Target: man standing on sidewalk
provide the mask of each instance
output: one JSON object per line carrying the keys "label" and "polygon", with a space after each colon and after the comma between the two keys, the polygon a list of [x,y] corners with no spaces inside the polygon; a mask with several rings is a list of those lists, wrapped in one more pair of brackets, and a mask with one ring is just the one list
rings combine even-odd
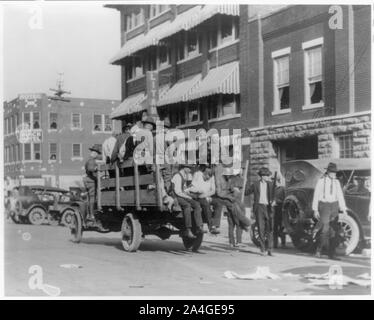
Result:
{"label": "man standing on sidewalk", "polygon": [[271,174],[270,170],[266,167],[262,167],[258,172],[260,179],[252,184],[246,191],[245,194],[248,195],[253,193],[254,197],[253,209],[259,234],[259,239],[260,245],[261,255],[265,256],[267,251],[268,256],[272,256],[273,234],[273,217],[271,205],[272,205],[272,186],[269,178]]}
{"label": "man standing on sidewalk", "polygon": [[347,214],[345,201],[342,189],[339,181],[336,177],[337,171],[338,173],[337,164],[329,162],[326,172],[318,182],[315,188],[312,206],[315,218],[319,220],[317,225],[319,235],[317,241],[317,246],[316,257],[321,257],[321,250],[326,247],[329,258],[335,260],[340,260],[335,256],[336,242],[335,238],[338,227],[338,218],[339,210],[343,212],[343,214]]}

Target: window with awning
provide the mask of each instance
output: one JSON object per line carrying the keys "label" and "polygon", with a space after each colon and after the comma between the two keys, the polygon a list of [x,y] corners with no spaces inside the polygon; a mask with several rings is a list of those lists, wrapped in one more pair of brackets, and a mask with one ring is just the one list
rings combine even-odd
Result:
{"label": "window with awning", "polygon": [[158,45],[160,41],[177,33],[183,30],[188,31],[217,14],[239,16],[239,5],[198,5],[180,14],[172,21],[167,21],[150,29],[148,33],[140,35],[127,41],[120,50],[109,62],[113,64],[118,64],[120,60],[148,47]]}

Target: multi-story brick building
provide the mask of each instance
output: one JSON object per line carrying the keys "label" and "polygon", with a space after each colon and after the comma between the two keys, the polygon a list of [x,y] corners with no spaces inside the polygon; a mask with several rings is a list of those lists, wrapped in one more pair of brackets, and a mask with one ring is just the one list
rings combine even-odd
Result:
{"label": "multi-story brick building", "polygon": [[[261,165],[269,166],[274,170],[279,170],[280,164],[287,160],[304,159],[352,157],[361,158],[370,156],[371,100],[371,52],[370,48],[371,36],[371,13],[370,6],[303,6],[286,7],[262,17],[250,18],[246,29],[241,29],[242,50],[240,59],[241,65],[241,101],[245,101],[244,109],[251,113],[251,117],[247,117],[251,140],[250,157],[252,176]],[[251,6],[243,7],[243,15],[251,17]]]}
{"label": "multi-story brick building", "polygon": [[[67,188],[82,185],[81,178],[84,172],[84,162],[89,154],[88,148],[95,144],[100,145],[114,131],[114,124],[108,115],[118,106],[119,101],[78,98],[69,98],[67,102],[49,99],[47,95],[42,93],[38,94],[20,94],[16,99],[4,103],[4,175],[9,176],[18,184],[42,184]],[[19,135],[22,125],[27,124],[33,137],[26,141]]]}
{"label": "multi-story brick building", "polygon": [[244,149],[244,158],[250,160],[251,179],[262,164],[278,171],[285,160],[330,157],[369,157],[369,145],[371,120],[370,69],[370,31],[371,11],[369,6],[310,6],[184,5],[110,5],[119,10],[121,19],[121,49],[110,62],[122,66],[122,104],[111,114],[114,119],[131,121],[140,116],[143,109],[162,117],[169,116],[174,127],[181,128],[196,128],[201,126],[220,129],[242,128],[242,135],[250,135],[251,146]]}

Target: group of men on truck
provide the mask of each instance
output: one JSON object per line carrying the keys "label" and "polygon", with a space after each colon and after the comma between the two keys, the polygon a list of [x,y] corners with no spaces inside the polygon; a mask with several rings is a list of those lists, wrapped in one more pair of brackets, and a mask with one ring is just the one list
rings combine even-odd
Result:
{"label": "group of men on truck", "polygon": [[[229,166],[225,166],[221,163],[213,165],[192,165],[184,164],[165,164],[160,167],[162,196],[163,202],[170,211],[182,211],[185,225],[184,236],[193,239],[199,234],[207,232],[203,226],[205,220],[211,234],[219,234],[221,217],[224,207],[227,213],[229,242],[232,247],[238,246],[241,241],[241,230],[249,231],[252,222],[246,217],[243,201],[244,195],[253,195],[253,215],[257,227],[260,250],[260,254],[266,256],[273,256],[272,248],[278,246],[278,241],[280,236],[282,247],[285,247],[285,235],[282,229],[282,209],[285,196],[285,189],[280,183],[280,178],[276,175],[271,179],[271,171],[263,166],[258,172],[259,180],[250,185],[244,186],[240,170],[236,170]],[[334,177],[336,166],[330,163],[323,181],[323,190],[321,191],[322,182],[317,183],[313,204],[316,218],[320,219],[320,241],[318,241],[317,256],[320,256],[322,245],[328,246],[329,231],[334,228],[331,222],[336,218],[338,207],[345,212],[345,205],[340,188],[340,184],[336,183]],[[113,135],[104,142],[102,148],[104,162],[113,164],[123,161],[133,156],[133,152],[137,144],[135,137],[137,131],[143,129],[155,132],[156,124],[152,117],[147,116],[133,125],[127,124],[123,127],[121,135]],[[89,213],[87,219],[96,223],[99,229],[103,229],[102,225],[94,218],[97,183],[97,167],[96,158],[101,152],[97,147],[91,147],[91,157],[85,164],[86,176],[83,180],[88,192],[89,200]],[[170,120],[164,119],[164,127],[167,132],[170,128]],[[329,250],[329,257],[334,258],[334,250]],[[331,188],[331,192],[326,195],[326,188]],[[109,172],[109,177],[114,177],[113,172]],[[236,227],[236,240],[234,233]]]}

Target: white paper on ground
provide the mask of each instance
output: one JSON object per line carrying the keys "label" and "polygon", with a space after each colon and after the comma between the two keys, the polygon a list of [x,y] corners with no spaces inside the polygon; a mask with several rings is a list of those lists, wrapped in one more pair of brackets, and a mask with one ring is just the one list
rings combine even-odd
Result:
{"label": "white paper on ground", "polygon": [[225,277],[229,279],[234,279],[253,280],[263,280],[270,279],[275,280],[280,278],[278,275],[271,273],[269,267],[262,267],[258,266],[255,273],[240,275],[232,271],[226,271],[224,274]]}

